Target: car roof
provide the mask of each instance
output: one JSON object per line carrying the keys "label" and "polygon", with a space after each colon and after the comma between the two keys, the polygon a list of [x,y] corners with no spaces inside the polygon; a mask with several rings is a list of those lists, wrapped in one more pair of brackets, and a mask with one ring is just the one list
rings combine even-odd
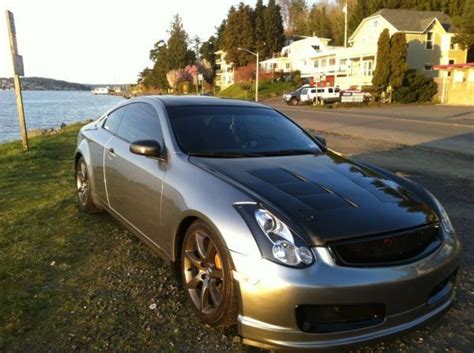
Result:
{"label": "car roof", "polygon": [[147,96],[153,99],[159,101],[167,107],[188,106],[228,106],[251,107],[270,108],[268,106],[254,102],[238,100],[213,97],[205,96],[190,96],[192,95],[184,96],[162,95],[158,95],[154,96]]}

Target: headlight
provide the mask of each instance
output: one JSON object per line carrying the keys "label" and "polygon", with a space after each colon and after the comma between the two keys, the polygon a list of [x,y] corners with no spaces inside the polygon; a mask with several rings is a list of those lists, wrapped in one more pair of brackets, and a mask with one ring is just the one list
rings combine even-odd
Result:
{"label": "headlight", "polygon": [[450,234],[454,234],[455,230],[453,226],[447,213],[442,205],[437,198],[433,196],[436,206],[438,209],[440,215],[441,221],[442,226],[446,232]]}
{"label": "headlight", "polygon": [[301,267],[309,265],[314,262],[314,258],[310,249],[304,245],[299,237],[294,235],[288,226],[271,212],[255,204],[236,204],[235,207],[244,218],[253,234],[262,253],[263,257],[276,262],[295,267]]}

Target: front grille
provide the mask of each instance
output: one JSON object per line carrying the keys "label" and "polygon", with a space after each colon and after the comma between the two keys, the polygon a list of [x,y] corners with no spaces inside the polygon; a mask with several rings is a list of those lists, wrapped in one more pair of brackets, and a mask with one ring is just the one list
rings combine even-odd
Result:
{"label": "front grille", "polygon": [[337,264],[344,266],[359,267],[391,266],[398,265],[415,261],[428,255],[434,251],[440,246],[442,239],[442,234],[440,226],[437,222],[423,227],[403,231],[399,232],[335,242],[328,245],[335,258]]}

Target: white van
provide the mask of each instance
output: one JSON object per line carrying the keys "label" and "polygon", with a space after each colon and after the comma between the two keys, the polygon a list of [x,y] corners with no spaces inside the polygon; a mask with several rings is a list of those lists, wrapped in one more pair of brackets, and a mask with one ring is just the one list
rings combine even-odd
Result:
{"label": "white van", "polygon": [[340,102],[341,91],[339,87],[317,87],[315,97],[314,95],[313,102],[315,104],[320,104],[329,103]]}

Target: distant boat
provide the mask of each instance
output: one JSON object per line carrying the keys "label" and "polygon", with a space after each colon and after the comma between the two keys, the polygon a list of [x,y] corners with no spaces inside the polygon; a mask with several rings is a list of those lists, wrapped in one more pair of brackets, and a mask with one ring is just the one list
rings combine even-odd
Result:
{"label": "distant boat", "polygon": [[97,87],[90,92],[95,95],[108,95],[110,92],[110,88],[108,87]]}

